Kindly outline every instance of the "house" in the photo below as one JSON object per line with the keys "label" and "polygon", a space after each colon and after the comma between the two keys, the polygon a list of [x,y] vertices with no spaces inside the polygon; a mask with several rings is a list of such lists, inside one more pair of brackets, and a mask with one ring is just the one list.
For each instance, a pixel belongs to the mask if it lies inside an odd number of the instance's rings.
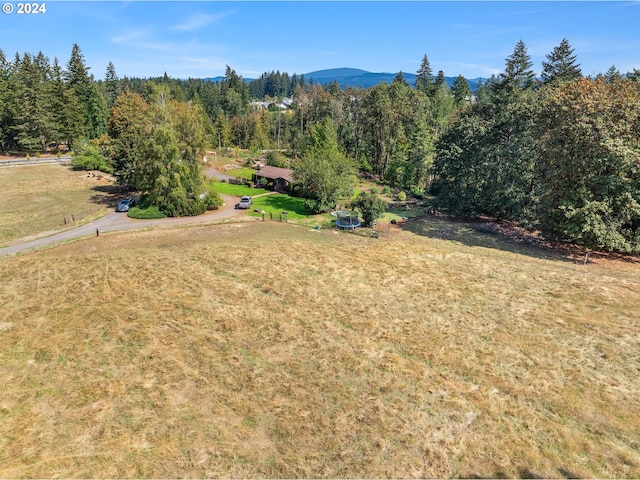
{"label": "house", "polygon": [[293,170],[271,166],[263,166],[258,172],[254,174],[256,184],[258,184],[263,178],[272,183],[275,191],[284,192],[289,192],[290,186],[294,181]]}

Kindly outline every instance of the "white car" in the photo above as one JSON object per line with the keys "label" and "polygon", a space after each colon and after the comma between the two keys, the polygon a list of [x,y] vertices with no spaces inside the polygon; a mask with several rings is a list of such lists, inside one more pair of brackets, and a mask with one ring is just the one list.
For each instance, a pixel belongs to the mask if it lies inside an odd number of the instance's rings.
{"label": "white car", "polygon": [[252,198],[248,196],[242,196],[239,203],[235,205],[236,210],[237,209],[249,209],[252,204]]}

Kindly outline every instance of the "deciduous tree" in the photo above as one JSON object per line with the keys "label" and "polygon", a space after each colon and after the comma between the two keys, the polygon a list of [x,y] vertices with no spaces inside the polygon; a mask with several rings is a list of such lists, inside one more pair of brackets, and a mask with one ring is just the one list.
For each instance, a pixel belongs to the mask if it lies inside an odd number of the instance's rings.
{"label": "deciduous tree", "polygon": [[588,247],[627,252],[640,252],[640,84],[629,81],[608,82],[603,77],[595,80],[581,79],[547,91],[540,118],[541,156],[537,171],[541,201],[539,214],[542,231],[549,236],[581,244]]}

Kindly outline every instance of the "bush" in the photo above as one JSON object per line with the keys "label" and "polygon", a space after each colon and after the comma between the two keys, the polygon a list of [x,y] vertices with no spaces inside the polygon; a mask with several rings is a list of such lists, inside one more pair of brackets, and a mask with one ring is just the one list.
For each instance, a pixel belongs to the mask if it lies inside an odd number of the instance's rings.
{"label": "bush", "polygon": [[97,147],[92,144],[85,143],[79,147],[73,158],[73,166],[75,169],[86,170],[98,170],[109,174],[113,173],[113,170],[107,162],[103,155],[99,152]]}
{"label": "bush", "polygon": [[222,205],[223,203],[222,199],[217,191],[215,187],[215,181],[209,181],[206,185],[207,191],[204,200],[207,210],[212,210],[216,209]]}
{"label": "bush", "polygon": [[425,192],[424,188],[416,187],[415,187],[411,189],[411,195],[414,197],[418,199],[423,199],[424,197]]}
{"label": "bush", "polygon": [[166,218],[166,215],[162,212],[161,212],[157,206],[150,206],[145,208],[141,207],[135,207],[131,208],[128,212],[128,216],[132,218],[139,219],[155,219]]}
{"label": "bush", "polygon": [[281,156],[279,152],[271,150],[267,153],[266,157],[267,165],[276,167],[285,168],[287,163],[285,157]]}
{"label": "bush", "polygon": [[371,186],[370,193],[377,194],[379,193],[379,191],[377,187],[373,186],[372,188]]}
{"label": "bush", "polygon": [[366,226],[371,226],[375,220],[382,217],[386,209],[386,202],[373,193],[361,192],[352,203],[352,206],[357,208],[361,213]]}
{"label": "bush", "polygon": [[397,193],[396,197],[398,201],[405,201],[407,197],[406,193],[403,191],[401,191]]}
{"label": "bush", "polygon": [[385,195],[389,195],[391,193],[391,189],[389,185],[384,185],[383,190],[382,188],[382,193]]}

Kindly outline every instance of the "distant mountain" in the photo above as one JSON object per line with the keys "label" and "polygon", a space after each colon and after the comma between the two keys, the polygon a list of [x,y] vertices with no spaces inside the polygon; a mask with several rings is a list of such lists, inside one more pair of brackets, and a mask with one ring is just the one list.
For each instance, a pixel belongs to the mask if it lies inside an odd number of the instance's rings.
{"label": "distant mountain", "polygon": [[[308,83],[312,78],[314,82],[324,85],[336,81],[342,88],[351,87],[359,87],[368,88],[384,82],[391,83],[398,73],[374,73],[358,69],[348,68],[336,68],[311,72],[304,75]],[[414,86],[416,77],[415,73],[402,72],[404,78],[408,84]],[[476,89],[480,81],[486,82],[486,79],[479,78],[467,79],[469,85],[472,90]],[[445,77],[447,84],[452,87],[456,77]]]}
{"label": "distant mountain", "polygon": [[[343,90],[348,87],[357,88],[369,88],[382,83],[391,83],[398,73],[373,73],[359,69],[343,67],[344,68],[325,69],[304,74],[305,80],[309,83],[312,79],[314,83],[325,85],[333,82],[337,82]],[[467,80],[472,91],[476,89],[480,81],[487,82],[484,78],[467,79]],[[415,85],[415,74],[411,73],[402,72],[405,79],[411,86]],[[218,82],[224,80],[223,76],[204,79],[214,82]],[[445,77],[447,84],[451,87],[456,77]],[[244,79],[245,81],[249,82],[253,79]]]}

